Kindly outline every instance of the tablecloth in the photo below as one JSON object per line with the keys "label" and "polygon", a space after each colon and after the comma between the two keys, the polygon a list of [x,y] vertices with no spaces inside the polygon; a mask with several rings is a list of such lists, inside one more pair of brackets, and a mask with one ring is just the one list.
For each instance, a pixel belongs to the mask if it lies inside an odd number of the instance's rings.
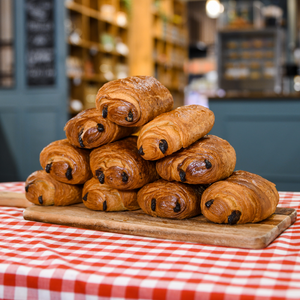
{"label": "tablecloth", "polygon": [[[223,247],[118,234],[29,221],[24,220],[22,216],[23,209],[12,207],[0,207],[0,299],[89,299],[171,299],[199,299],[204,300],[219,299],[232,300],[239,299],[243,300],[300,299],[300,218],[265,249],[255,250]],[[299,216],[300,208],[300,192],[280,192],[280,206],[295,208]],[[24,192],[24,182],[0,184],[0,191]]]}

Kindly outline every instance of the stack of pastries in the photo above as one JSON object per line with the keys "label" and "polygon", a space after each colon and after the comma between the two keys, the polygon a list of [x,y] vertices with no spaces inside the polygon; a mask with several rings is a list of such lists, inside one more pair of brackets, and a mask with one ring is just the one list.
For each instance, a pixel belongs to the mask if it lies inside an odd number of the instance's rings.
{"label": "stack of pastries", "polygon": [[25,184],[26,198],[35,205],[70,205],[83,202],[87,209],[105,211],[121,211],[142,209],[146,214],[156,217],[175,219],[186,219],[202,214],[209,220],[216,223],[239,224],[261,221],[274,213],[279,200],[279,196],[274,184],[258,175],[243,171],[234,171],[236,164],[236,153],[233,147],[222,138],[209,134],[215,122],[215,116],[211,110],[200,105],[189,105],[173,109],[173,98],[167,88],[152,76],[135,76],[109,82],[102,86],[97,93],[94,108],[83,111],[67,122],[65,126],[66,139],[52,142],[40,152],[40,162],[42,169],[35,172],[28,177]]}

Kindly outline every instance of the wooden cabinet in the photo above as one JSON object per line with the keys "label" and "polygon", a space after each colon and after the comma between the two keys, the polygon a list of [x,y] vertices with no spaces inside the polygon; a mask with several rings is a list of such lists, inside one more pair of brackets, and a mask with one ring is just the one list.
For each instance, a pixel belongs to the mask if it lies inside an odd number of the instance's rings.
{"label": "wooden cabinet", "polygon": [[67,0],[65,4],[67,11],[66,27],[67,29],[67,41],[69,50],[69,54],[67,60],[67,75],[69,79],[70,113],[74,114],[80,111],[94,106],[95,100],[95,96],[98,90],[105,82],[116,79],[129,76],[128,61],[128,12],[127,1],[117,0]]}
{"label": "wooden cabinet", "polygon": [[186,4],[178,0],[164,0],[160,1],[148,0],[132,0],[129,46],[130,52],[129,66],[131,75],[151,75],[155,77],[169,89],[174,97],[175,107],[183,105],[184,88],[188,82],[184,71],[184,63],[187,58],[187,51],[188,47],[187,38],[186,11]]}
{"label": "wooden cabinet", "polygon": [[161,82],[168,87],[174,97],[175,107],[183,105],[184,90],[187,80],[183,70],[183,66],[187,56],[186,4],[179,0],[66,0],[65,4],[67,11],[66,27],[69,52],[67,60],[67,74],[69,81],[70,113],[73,115],[84,109],[94,107],[96,91],[106,82],[123,77],[138,75],[150,75],[155,77]]}

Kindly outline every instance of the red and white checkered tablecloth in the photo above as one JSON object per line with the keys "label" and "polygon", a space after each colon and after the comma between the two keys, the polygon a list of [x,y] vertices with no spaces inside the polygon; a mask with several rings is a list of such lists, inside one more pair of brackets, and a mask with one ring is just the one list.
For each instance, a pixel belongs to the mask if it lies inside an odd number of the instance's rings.
{"label": "red and white checkered tablecloth", "polygon": [[[253,250],[223,247],[117,234],[35,222],[23,220],[22,209],[13,207],[0,207],[0,299],[70,299],[74,300],[85,299],[89,300],[100,299],[168,299],[172,300],[183,299],[192,299],[259,300],[300,299],[300,219],[266,248],[261,250]],[[280,206],[296,208],[299,215],[300,209],[300,192],[280,192]],[[1,183],[0,190],[8,191],[23,192],[24,183]]]}

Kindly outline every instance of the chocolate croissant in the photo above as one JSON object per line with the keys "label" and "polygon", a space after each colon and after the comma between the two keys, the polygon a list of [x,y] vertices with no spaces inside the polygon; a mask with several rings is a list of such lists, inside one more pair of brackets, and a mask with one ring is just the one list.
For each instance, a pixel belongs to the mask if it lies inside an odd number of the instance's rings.
{"label": "chocolate croissant", "polygon": [[25,195],[28,201],[37,205],[50,206],[52,205],[57,206],[65,206],[74,204],[82,202],[82,186],[72,185],[60,182],[56,180],[50,175],[43,170],[39,170],[34,172],[26,179],[25,184]]}
{"label": "chocolate croissant", "polygon": [[162,178],[169,181],[179,181],[191,184],[209,184],[228,177],[233,173],[236,163],[236,154],[234,148],[225,140],[213,135],[207,135],[186,148],[179,151],[156,162],[156,167],[157,171]]}
{"label": "chocolate croissant", "polygon": [[258,175],[243,171],[235,171],[230,177],[225,180],[214,183],[206,189],[202,196],[201,203],[201,209],[204,216],[211,221],[217,223],[239,224],[259,222],[267,218],[274,213],[279,201],[279,195],[274,184]]}
{"label": "chocolate croissant", "polygon": [[170,182],[160,179],[160,180],[147,184],[138,191],[138,204],[145,213],[154,217],[158,217],[174,219],[185,219],[201,214],[200,204],[201,196],[206,187],[203,185],[190,185],[177,182]]}
{"label": "chocolate croissant", "polygon": [[43,169],[58,181],[70,184],[82,184],[92,177],[89,164],[89,156],[90,150],[80,149],[72,145],[65,139],[63,140],[58,140],[51,143],[42,150],[40,154],[40,163]]}
{"label": "chocolate croissant", "polygon": [[168,89],[152,76],[132,76],[124,79],[120,79],[108,82],[101,87],[96,96],[96,107],[102,114],[103,118],[107,118],[113,122],[121,126],[136,127],[142,126],[160,114],[169,111],[173,108],[173,98]]}
{"label": "chocolate croissant", "polygon": [[120,126],[112,122],[106,118],[105,120],[99,111],[95,108],[91,108],[81,112],[67,122],[64,129],[68,140],[72,145],[82,148],[92,149],[100,146],[120,139],[131,135],[139,130],[139,127],[126,127]]}
{"label": "chocolate croissant", "polygon": [[182,148],[186,148],[197,140],[204,136],[212,129],[215,120],[214,113],[207,108],[200,105],[190,105],[179,107],[172,111],[160,115],[144,126],[142,128],[139,134],[138,143],[139,154],[146,160],[156,160],[172,154]]}
{"label": "chocolate croissant", "polygon": [[137,190],[119,190],[112,188],[105,184],[100,184],[97,178],[92,178],[84,184],[82,195],[82,199],[85,206],[91,210],[112,211],[121,211],[136,210],[140,208],[137,201]]}
{"label": "chocolate croissant", "polygon": [[92,150],[90,156],[90,165],[93,175],[98,178],[98,179],[101,184],[105,183],[111,187],[118,189],[136,189],[141,187],[147,183],[155,181],[158,177],[155,166],[155,162],[147,161],[142,158],[138,153],[137,146],[136,147],[137,140],[137,136],[132,136],[100,147]]}

